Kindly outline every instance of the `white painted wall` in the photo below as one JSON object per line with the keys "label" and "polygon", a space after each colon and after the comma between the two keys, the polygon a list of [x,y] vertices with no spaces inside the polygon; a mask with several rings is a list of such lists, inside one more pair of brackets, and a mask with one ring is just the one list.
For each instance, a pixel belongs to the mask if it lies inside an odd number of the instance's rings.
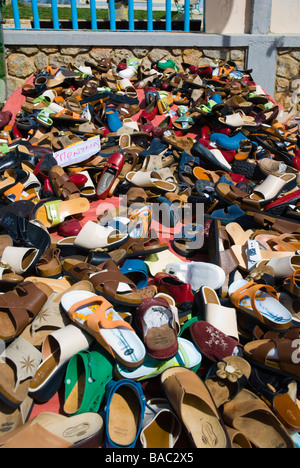
{"label": "white painted wall", "polygon": [[206,33],[227,34],[237,34],[249,32],[251,17],[251,0],[206,0]]}
{"label": "white painted wall", "polygon": [[300,0],[273,0],[271,22],[271,33],[281,34],[300,34]]}

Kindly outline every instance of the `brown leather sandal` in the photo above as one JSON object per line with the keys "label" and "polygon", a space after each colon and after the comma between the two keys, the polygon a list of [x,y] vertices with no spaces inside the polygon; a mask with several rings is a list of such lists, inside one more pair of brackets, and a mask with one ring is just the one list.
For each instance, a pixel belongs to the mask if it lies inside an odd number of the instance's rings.
{"label": "brown leather sandal", "polygon": [[62,265],[60,259],[60,249],[56,248],[54,249],[48,248],[40,258],[36,265],[37,275],[42,277],[55,278],[59,278],[62,273]]}
{"label": "brown leather sandal", "polygon": [[77,260],[71,259],[66,259],[63,263],[63,267],[64,271],[76,280],[89,280],[95,288],[95,292],[113,303],[130,306],[137,306],[146,298],[152,298],[156,292],[156,288],[152,286],[137,290],[136,285],[125,276],[121,272],[113,260],[108,260],[103,264],[96,267],[83,262],[76,264]]}
{"label": "brown leather sandal", "polygon": [[129,239],[126,243],[122,245],[122,249],[125,249],[127,253],[126,257],[128,258],[138,256],[144,256],[160,252],[169,248],[168,243],[160,243],[158,239],[153,238],[137,239],[133,238],[129,238]]}
{"label": "brown leather sandal", "polygon": [[24,282],[15,287],[14,291],[10,291],[0,296],[0,339],[7,341],[15,338],[22,333],[25,328],[37,315],[53,290],[47,286],[39,283],[34,284],[31,282]]}
{"label": "brown leather sandal", "polygon": [[80,195],[80,191],[77,186],[73,183],[69,181],[69,176],[65,172],[63,168],[59,166],[55,166],[50,169],[49,177],[51,185],[56,195],[64,200],[69,200],[74,198],[78,198]]}

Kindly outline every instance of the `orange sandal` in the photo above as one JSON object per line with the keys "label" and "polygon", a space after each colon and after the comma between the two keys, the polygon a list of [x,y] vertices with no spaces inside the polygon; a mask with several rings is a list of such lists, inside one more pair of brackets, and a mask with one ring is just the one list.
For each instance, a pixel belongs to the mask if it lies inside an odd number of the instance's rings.
{"label": "orange sandal", "polygon": [[288,278],[286,278],[283,284],[283,287],[289,291],[289,292],[295,296],[300,297],[300,271],[299,269],[295,271],[292,277]]}
{"label": "orange sandal", "polygon": [[69,316],[71,320],[84,330],[91,334],[101,346],[102,346],[119,362],[125,366],[131,368],[139,367],[144,361],[146,351],[142,342],[134,330],[114,309],[111,303],[102,297],[87,291],[74,291],[63,295],[61,302],[63,308]]}

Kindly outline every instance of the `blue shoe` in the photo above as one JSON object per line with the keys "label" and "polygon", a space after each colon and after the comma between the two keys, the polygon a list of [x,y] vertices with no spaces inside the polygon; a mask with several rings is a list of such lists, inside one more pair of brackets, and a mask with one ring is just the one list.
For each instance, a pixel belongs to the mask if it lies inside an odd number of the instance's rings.
{"label": "blue shoe", "polygon": [[108,107],[105,112],[105,114],[109,128],[111,132],[117,132],[123,125],[121,121],[119,116],[119,112],[116,108]]}
{"label": "blue shoe", "polygon": [[226,209],[222,209],[216,210],[212,213],[211,217],[218,220],[222,222],[222,224],[227,224],[232,222],[236,222],[239,218],[241,218],[245,216],[245,212],[237,205],[231,205]]}
{"label": "blue shoe", "polygon": [[220,133],[213,133],[210,137],[210,141],[214,142],[221,147],[228,150],[233,150],[238,151],[241,141],[246,140],[247,140],[247,137],[241,132],[237,132],[234,136],[230,136]]}
{"label": "blue shoe", "polygon": [[128,259],[120,269],[121,273],[127,277],[131,280],[136,284],[137,289],[142,289],[148,285],[148,270],[147,266],[143,260],[135,259]]}
{"label": "blue shoe", "polygon": [[105,427],[105,448],[134,448],[142,428],[142,423],[144,418],[146,403],[146,399],[143,393],[141,384],[129,379],[122,379],[121,381],[110,381],[106,387]]}

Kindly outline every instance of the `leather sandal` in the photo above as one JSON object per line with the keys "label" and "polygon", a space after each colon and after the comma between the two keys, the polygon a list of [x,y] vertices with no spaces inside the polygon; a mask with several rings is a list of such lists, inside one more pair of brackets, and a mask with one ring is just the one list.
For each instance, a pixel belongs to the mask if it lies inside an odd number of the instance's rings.
{"label": "leather sandal", "polygon": [[62,274],[62,265],[60,259],[60,249],[56,248],[55,249],[49,248],[42,255],[36,265],[36,271],[38,276],[50,278],[59,278]]}
{"label": "leather sandal", "polygon": [[127,306],[138,306],[145,298],[154,296],[157,290],[152,286],[137,290],[136,285],[125,276],[121,272],[113,260],[109,260],[103,264],[96,267],[83,262],[79,263],[78,260],[66,259],[63,263],[63,270],[76,281],[84,280],[88,279],[93,284],[96,293],[104,297],[108,300],[114,303]]}
{"label": "leather sandal", "polygon": [[49,179],[52,187],[56,196],[62,198],[62,200],[68,200],[80,197],[80,191],[76,185],[70,181],[70,177],[65,173],[64,169],[57,165],[51,168],[49,174]]}
{"label": "leather sandal", "polygon": [[22,333],[25,328],[36,316],[40,311],[49,296],[52,292],[52,289],[45,285],[39,284],[41,283],[34,284],[30,282],[25,282],[16,286],[14,290],[1,295],[0,300],[0,339],[7,341],[15,338]]}

